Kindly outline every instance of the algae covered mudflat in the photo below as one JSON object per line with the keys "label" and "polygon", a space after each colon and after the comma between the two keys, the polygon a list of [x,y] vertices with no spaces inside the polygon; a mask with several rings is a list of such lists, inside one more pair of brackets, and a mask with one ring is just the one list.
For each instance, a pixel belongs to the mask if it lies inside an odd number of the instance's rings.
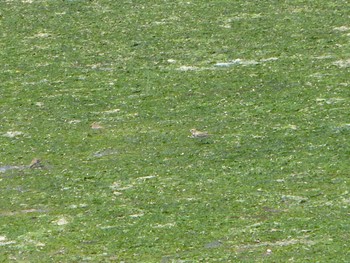
{"label": "algae covered mudflat", "polygon": [[[140,1],[81,0],[71,1],[36,0],[18,1],[4,0],[0,6],[1,45],[0,134],[0,220],[0,261],[9,262],[329,262],[346,262],[349,257],[349,162],[349,78],[350,30],[348,4],[344,1]],[[31,160],[41,160],[31,168]]]}

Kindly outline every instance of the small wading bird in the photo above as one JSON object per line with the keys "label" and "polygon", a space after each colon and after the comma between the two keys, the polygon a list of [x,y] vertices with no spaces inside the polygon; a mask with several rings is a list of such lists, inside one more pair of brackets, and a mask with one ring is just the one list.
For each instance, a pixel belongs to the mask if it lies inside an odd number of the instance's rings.
{"label": "small wading bird", "polygon": [[189,137],[194,138],[205,138],[209,136],[210,134],[207,133],[209,132],[202,132],[195,129],[191,129],[190,131],[192,135]]}
{"label": "small wading bird", "polygon": [[34,158],[31,162],[29,166],[29,168],[33,168],[31,169],[38,168],[42,168],[43,166],[40,160],[36,158]]}

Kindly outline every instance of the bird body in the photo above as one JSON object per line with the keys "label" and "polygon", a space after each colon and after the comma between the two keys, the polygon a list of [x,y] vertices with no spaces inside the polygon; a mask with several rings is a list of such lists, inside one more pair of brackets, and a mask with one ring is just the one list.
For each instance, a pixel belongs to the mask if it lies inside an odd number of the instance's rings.
{"label": "bird body", "polygon": [[205,132],[199,131],[195,129],[191,129],[190,131],[192,135],[189,137],[194,138],[205,138],[209,136],[208,132]]}
{"label": "bird body", "polygon": [[31,162],[29,166],[29,168],[42,168],[43,166],[40,160],[36,158],[34,158]]}

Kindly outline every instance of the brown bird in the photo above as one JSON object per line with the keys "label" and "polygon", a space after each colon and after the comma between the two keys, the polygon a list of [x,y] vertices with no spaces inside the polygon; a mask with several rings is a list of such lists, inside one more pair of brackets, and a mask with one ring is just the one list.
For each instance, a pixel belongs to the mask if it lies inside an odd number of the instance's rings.
{"label": "brown bird", "polygon": [[209,136],[210,134],[207,133],[209,132],[202,132],[195,129],[191,129],[190,131],[192,135],[189,137],[194,138],[205,138]]}
{"label": "brown bird", "polygon": [[34,158],[31,162],[29,166],[29,168],[33,168],[31,169],[38,168],[42,168],[43,166],[40,160],[36,158]]}

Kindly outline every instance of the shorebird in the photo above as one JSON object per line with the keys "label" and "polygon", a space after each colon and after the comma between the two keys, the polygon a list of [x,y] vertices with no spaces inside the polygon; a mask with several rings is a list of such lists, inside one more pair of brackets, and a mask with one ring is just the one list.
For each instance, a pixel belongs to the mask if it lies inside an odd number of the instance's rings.
{"label": "shorebird", "polygon": [[34,158],[31,162],[29,166],[29,168],[42,168],[43,166],[40,160],[36,158]]}
{"label": "shorebird", "polygon": [[192,135],[189,137],[194,138],[205,138],[209,136],[208,132],[202,132],[195,129],[191,129],[190,131]]}

